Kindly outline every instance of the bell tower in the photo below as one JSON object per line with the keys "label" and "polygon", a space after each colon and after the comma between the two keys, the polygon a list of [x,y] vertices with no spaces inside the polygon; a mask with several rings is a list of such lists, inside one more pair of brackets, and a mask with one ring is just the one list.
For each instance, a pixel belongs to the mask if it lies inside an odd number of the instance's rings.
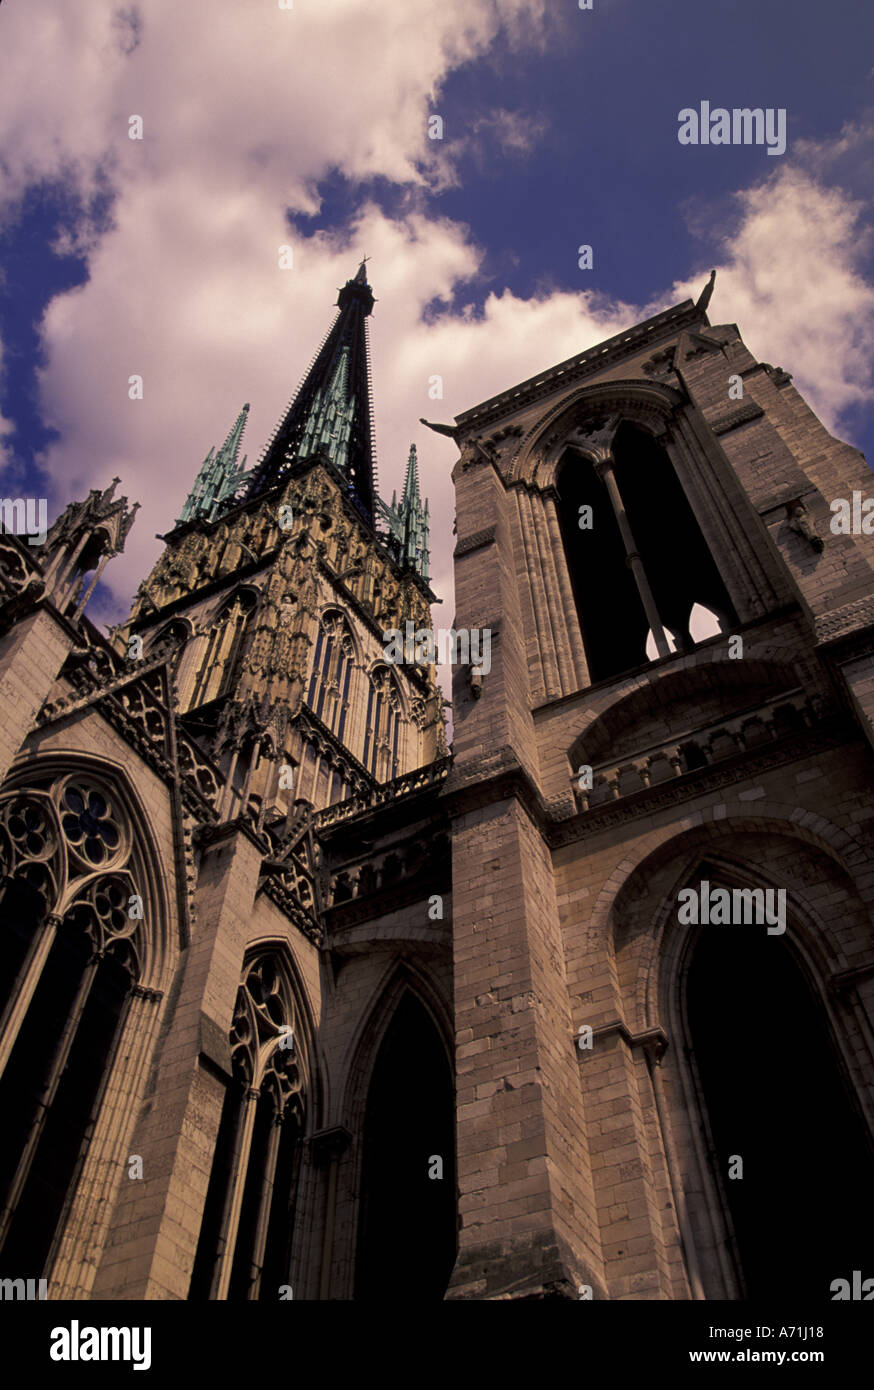
{"label": "bell tower", "polygon": [[339,291],[334,321],[257,465],[248,472],[238,457],[249,407],[244,406],[220,451],[208,454],[156,566],[138,590],[129,621],[115,639],[145,657],[170,644],[178,703],[189,733],[210,753],[228,780],[221,815],[229,819],[248,809],[261,825],[266,817],[290,817],[295,807],[322,808],[415,769],[445,752],[441,700],[433,668],[393,665],[384,659],[385,629],[430,626],[426,507],[422,509],[413,449],[401,506],[386,507],[377,496],[367,324],[375,302],[364,262]]}
{"label": "bell tower", "polygon": [[[458,444],[456,594],[458,626],[491,630],[492,666],[476,692],[460,670],[454,684],[454,765],[445,791],[452,822],[461,1245],[449,1297],[741,1298],[762,1287],[828,1292],[831,1269],[861,1258],[869,1237],[853,1218],[871,1178],[874,991],[870,798],[874,648],[874,555],[871,537],[833,526],[836,500],[874,493],[864,457],[826,431],[782,369],[756,359],[733,324],[711,326],[707,314],[713,280],[696,304],[688,300],[465,412],[448,428]],[[820,1086],[835,1097],[848,1168],[826,1158],[813,1195],[789,1174],[803,1105],[794,1083],[791,1037],[816,1026]],[[701,903],[717,885],[749,906],[726,927],[681,918],[677,895],[690,886]],[[718,979],[769,981],[735,1008],[713,1011],[700,996]],[[724,1060],[726,1047],[752,1056],[744,1102],[762,1124],[745,1124]],[[774,1125],[767,1097],[783,1092],[796,1100]],[[839,1191],[846,1220],[838,1237],[828,1207]],[[757,904],[784,904],[771,932]],[[747,1180],[735,1182],[731,1160],[745,1155]],[[802,1211],[806,1253],[790,1238]]]}

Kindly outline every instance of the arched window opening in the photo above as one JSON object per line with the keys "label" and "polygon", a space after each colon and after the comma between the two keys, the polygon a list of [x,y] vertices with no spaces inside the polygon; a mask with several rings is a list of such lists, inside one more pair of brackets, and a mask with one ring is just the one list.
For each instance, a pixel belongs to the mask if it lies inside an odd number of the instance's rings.
{"label": "arched window opening", "polygon": [[342,740],[345,732],[348,710],[352,668],[354,664],[354,644],[347,624],[339,610],[324,614],[318,630],[313,658],[313,664],[307,696],[307,704],[326,726]]}
{"label": "arched window opening", "polygon": [[610,460],[600,475],[591,461],[574,450],[566,451],[558,475],[561,528],[591,679],[594,683],[660,657],[653,625],[657,616],[668,652],[689,650],[698,642],[727,629],[736,621],[728,593],[667,452],[650,434],[625,420],[613,435]]}
{"label": "arched window opening", "polygon": [[592,462],[568,450],[558,474],[561,530],[591,679],[593,683],[644,662],[649,624],[626,560],[626,552],[606,486],[598,476]]}
{"label": "arched window opening", "polygon": [[718,636],[724,629],[719,617],[713,610],[697,602],[692,605],[689,620],[689,631],[693,640],[696,644],[705,641],[714,636]]}
{"label": "arched window opening", "polygon": [[144,948],[142,933],[148,910],[130,824],[112,792],[96,779],[75,773],[0,796],[0,855],[4,874],[0,912],[13,915],[3,953],[5,969],[16,972],[3,980],[7,1005],[0,1023],[0,1101],[5,1118],[0,1175],[0,1273],[7,1278],[46,1276],[96,1121],[131,989],[139,979]]}
{"label": "arched window opening", "polygon": [[[81,614],[94,590],[108,561],[114,552],[112,539],[106,530],[101,527],[93,531],[83,530],[75,542],[71,542],[63,549],[57,550],[49,570],[54,602],[62,612],[67,612],[75,605],[74,618]],[[55,525],[60,524],[63,531],[63,518],[59,518]]]}
{"label": "arched window opening", "polygon": [[234,595],[217,617],[195,678],[191,707],[204,705],[227,694],[235,684],[245,644],[249,623],[257,605],[257,598],[250,590],[243,590]]}
{"label": "arched window opening", "polygon": [[[863,1268],[874,1245],[874,1222],[870,1199],[874,1160],[865,1128],[841,1066],[822,1002],[814,995],[790,942],[791,922],[784,935],[768,935],[766,925],[705,925],[698,928],[686,981],[686,1013],[691,1056],[702,1089],[715,1181],[726,1207],[747,1298],[828,1298],[831,1281]],[[742,1159],[742,1177],[730,1177],[732,1159]],[[718,884],[718,875],[710,869],[710,894]]]}
{"label": "arched window opening", "polygon": [[156,660],[160,657],[170,658],[174,665],[178,665],[179,658],[190,635],[188,626],[183,620],[176,620],[165,627],[157,634],[148,648],[147,659],[151,662]]}
{"label": "arched window opening", "polygon": [[365,724],[365,737],[362,761],[371,773],[382,783],[400,775],[400,740],[402,712],[400,695],[395,678],[386,666],[377,666],[370,674],[368,685],[368,697]]}
{"label": "arched window opening", "polygon": [[[380,1047],[369,1087],[364,1129],[360,1216],[355,1291],[355,1300],[382,1301],[389,1286],[395,1299],[414,1302],[443,1300],[455,1261],[457,1242],[454,1112],[453,1082],[446,1051],[430,1015],[409,990],[400,1001]],[[398,1269],[416,1270],[415,1279],[397,1281]]]}
{"label": "arched window opening", "polygon": [[247,964],[238,994],[230,1038],[233,1072],[225,1099],[188,1298],[239,1301],[277,1298],[279,1285],[287,1283],[308,1084],[307,1047],[293,993],[280,957],[265,951]]}
{"label": "arched window opening", "polygon": [[680,752],[683,770],[689,772],[708,766],[708,758],[698,742],[690,741],[680,745]]}

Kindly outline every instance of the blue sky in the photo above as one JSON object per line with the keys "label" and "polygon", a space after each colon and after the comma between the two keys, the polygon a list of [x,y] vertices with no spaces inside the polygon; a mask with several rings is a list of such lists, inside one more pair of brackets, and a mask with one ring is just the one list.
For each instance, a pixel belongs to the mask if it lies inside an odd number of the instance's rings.
{"label": "blue sky", "polygon": [[[711,320],[736,321],[753,352],[788,369],[827,424],[873,457],[874,264],[869,228],[874,182],[874,11],[851,0],[830,3],[598,0],[581,12],[574,0],[297,0],[291,13],[269,0],[247,0],[219,10],[205,0],[119,4],[114,0],[44,0],[38,8],[8,0],[0,8],[0,413],[4,495],[47,495],[50,518],[70,499],[121,474],[123,492],[144,504],[124,556],[113,563],[90,611],[100,621],[117,619],[159,551],[153,534],[169,528],[206,451],[224,437],[243,401],[253,402],[245,447],[253,464],[329,322],[336,290],[366,250],[378,302],[373,327],[376,422],[383,496],[401,484],[408,443],[415,438],[432,511],[432,575],[451,612],[452,445],[421,430],[419,416],[444,419],[701,288],[712,265],[719,270]],[[678,112],[706,98],[712,105],[786,108],[788,149],[778,158],[759,147],[684,147],[677,142]],[[295,249],[294,271],[278,271],[275,251],[285,241]],[[144,401],[127,401],[127,377],[144,374]],[[426,382],[436,372],[444,379],[444,400],[429,401]],[[127,140],[129,114],[143,115],[144,140]],[[594,269],[578,269],[577,247],[593,246]],[[444,140],[428,140],[428,117],[443,117]]]}

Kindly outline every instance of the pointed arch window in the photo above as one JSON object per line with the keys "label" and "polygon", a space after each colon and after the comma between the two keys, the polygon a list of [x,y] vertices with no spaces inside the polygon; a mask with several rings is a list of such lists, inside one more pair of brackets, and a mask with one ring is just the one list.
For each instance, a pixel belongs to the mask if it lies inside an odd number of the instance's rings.
{"label": "pointed arch window", "polygon": [[144,923],[152,919],[152,908],[130,823],[111,788],[91,776],[74,772],[0,795],[0,914],[3,920],[0,1037],[0,1104],[4,1118],[4,1141],[0,1169],[0,1267],[3,1277],[45,1277],[51,1264],[94,1128],[123,1022],[140,977],[145,950]]}
{"label": "pointed arch window", "polygon": [[190,626],[185,620],[177,619],[167,625],[158,632],[148,648],[147,656],[149,661],[154,661],[161,657],[169,658],[173,666],[177,667],[183,650],[190,636]]}
{"label": "pointed arch window", "polygon": [[278,952],[260,951],[245,964],[230,1035],[233,1075],[225,1099],[189,1295],[190,1299],[237,1300],[276,1299],[279,1285],[287,1283],[294,1221],[295,1199],[305,1121],[309,1079],[308,1048],[289,974]]}
{"label": "pointed arch window", "polygon": [[387,666],[381,665],[374,668],[369,677],[364,746],[362,760],[365,766],[379,781],[388,781],[399,774],[399,753],[402,710],[400,695],[396,680]]}
{"label": "pointed arch window", "polygon": [[[693,1122],[704,1139],[697,1156],[720,1198],[725,1222],[713,1222],[712,1238],[735,1256],[741,1298],[767,1298],[776,1287],[790,1296],[807,1297],[812,1271],[822,1271],[823,1297],[832,1276],[857,1269],[874,1236],[870,1194],[874,1166],[867,1129],[833,1029],[825,992],[798,947],[804,933],[790,920],[784,933],[771,934],[746,903],[743,912],[732,906],[733,927],[690,926],[677,983],[684,1046],[678,1052],[700,1111]],[[711,906],[718,892],[759,894],[767,905],[764,886],[756,877],[723,872],[717,864],[703,863],[686,884],[697,897],[707,892]],[[727,1030],[737,1029],[740,997],[747,1017],[756,1019],[757,1048],[726,1049]],[[744,1181],[728,1180],[732,1154],[742,1157]],[[805,1038],[805,1060],[800,1066],[796,1039]],[[701,1177],[696,1175],[690,1189],[700,1190]],[[715,1289],[707,1297],[726,1297]]]}
{"label": "pointed arch window", "polygon": [[352,671],[354,663],[354,645],[348,623],[339,611],[333,610],[323,616],[319,625],[313,659],[313,665],[307,695],[307,704],[329,729],[342,740],[346,729]]}
{"label": "pointed arch window", "polygon": [[235,683],[244,649],[249,625],[257,604],[257,595],[250,590],[246,589],[237,592],[219,612],[194,681],[192,707],[206,704],[227,694]]}
{"label": "pointed arch window", "polygon": [[[404,990],[383,1036],[369,1081],[363,1132],[355,1290],[355,1301],[376,1301],[392,1269],[405,1268],[413,1257],[420,1272],[415,1292],[409,1284],[396,1290],[399,1300],[439,1301],[444,1298],[457,1254],[457,1231],[453,1076],[447,1050],[430,1013],[411,990]],[[435,1159],[441,1162],[441,1181],[428,1179]]]}
{"label": "pointed arch window", "polygon": [[563,457],[557,480],[561,529],[591,679],[594,683],[677,651],[686,651],[713,634],[713,625],[725,633],[737,620],[728,592],[668,454],[657,439],[630,421],[610,422],[596,435],[598,463],[580,449],[570,446]]}

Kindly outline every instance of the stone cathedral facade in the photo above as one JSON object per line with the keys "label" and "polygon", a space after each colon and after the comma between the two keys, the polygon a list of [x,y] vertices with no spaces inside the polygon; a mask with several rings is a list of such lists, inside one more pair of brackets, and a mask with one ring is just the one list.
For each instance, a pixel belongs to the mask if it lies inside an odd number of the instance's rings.
{"label": "stone cathedral facade", "polygon": [[[50,1299],[217,1300],[663,1299],[830,1298],[831,1281],[874,1274],[870,1193],[874,1123],[874,569],[869,535],[832,530],[832,502],[874,492],[863,456],[828,433],[781,370],[755,360],[734,326],[708,324],[710,289],[434,428],[457,443],[456,628],[490,633],[489,668],[454,667],[452,748],[433,665],[385,660],[385,631],[431,627],[427,517],[413,448],[400,503],[377,496],[367,340],[373,297],[364,266],[339,292],[336,318],[259,464],[238,460],[248,407],[204,463],[125,624],[104,637],[83,612],[106,563],[121,550],[136,511],[110,487],[66,508],[38,550],[12,534],[0,536],[0,1086],[3,1116],[0,1277],[47,1279]],[[707,906],[724,899],[744,908],[728,922]]]}

